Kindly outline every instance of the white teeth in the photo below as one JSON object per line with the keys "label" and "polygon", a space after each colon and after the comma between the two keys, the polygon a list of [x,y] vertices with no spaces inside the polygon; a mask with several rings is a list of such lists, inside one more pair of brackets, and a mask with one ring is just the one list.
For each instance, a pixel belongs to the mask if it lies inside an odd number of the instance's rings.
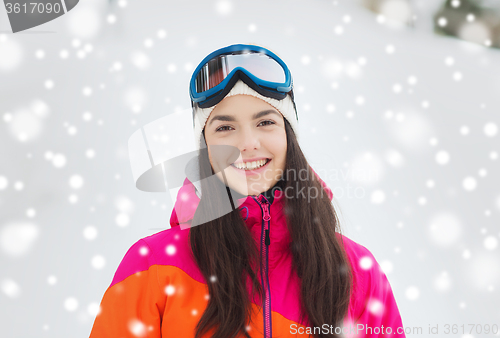
{"label": "white teeth", "polygon": [[264,160],[255,161],[251,162],[237,163],[238,164],[234,163],[232,165],[239,169],[248,170],[252,170],[257,169],[261,167],[266,164],[268,160],[266,159],[262,159]]}

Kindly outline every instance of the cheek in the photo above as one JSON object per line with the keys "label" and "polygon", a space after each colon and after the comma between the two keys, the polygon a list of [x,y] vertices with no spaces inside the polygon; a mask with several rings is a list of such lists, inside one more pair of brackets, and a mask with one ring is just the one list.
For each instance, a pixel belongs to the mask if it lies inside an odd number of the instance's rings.
{"label": "cheek", "polygon": [[268,139],[267,145],[268,149],[273,155],[277,161],[278,162],[284,162],[286,157],[287,144],[286,139],[286,134],[275,135],[277,136]]}

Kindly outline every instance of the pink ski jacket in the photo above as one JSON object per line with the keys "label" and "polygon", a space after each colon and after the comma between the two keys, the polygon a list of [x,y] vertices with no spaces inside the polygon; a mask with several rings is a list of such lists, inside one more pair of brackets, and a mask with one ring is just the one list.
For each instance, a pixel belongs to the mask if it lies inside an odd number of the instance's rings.
{"label": "pink ski jacket", "polygon": [[[120,263],[111,283],[105,292],[100,305],[100,310],[95,319],[90,338],[160,337],[184,338],[194,337],[195,328],[208,303],[208,289],[207,284],[191,255],[188,237],[189,228],[182,230],[180,224],[190,224],[199,202],[194,185],[186,178],[178,193],[173,213],[170,220],[171,228],[141,239],[131,246]],[[249,228],[266,262],[264,284],[266,294],[264,302],[253,299],[252,304],[252,321],[247,329],[250,337],[305,337],[320,332],[332,332],[330,326],[311,327],[299,321],[299,298],[300,282],[292,268],[292,258],[289,249],[290,238],[283,211],[285,195],[275,190],[274,197],[269,200],[262,194],[255,196],[248,196],[239,207],[242,217]],[[346,237],[338,234],[343,241],[353,272],[354,279],[349,308],[342,328],[345,337],[405,337],[401,317],[388,280],[369,250]],[[316,175],[331,199],[333,191]]]}

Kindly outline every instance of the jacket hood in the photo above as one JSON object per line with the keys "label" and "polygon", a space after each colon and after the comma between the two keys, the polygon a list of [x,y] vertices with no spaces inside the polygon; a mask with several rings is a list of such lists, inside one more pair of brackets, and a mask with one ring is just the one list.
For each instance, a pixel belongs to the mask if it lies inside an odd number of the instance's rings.
{"label": "jacket hood", "polygon": [[[179,189],[170,220],[171,227],[175,227],[183,224],[190,223],[194,216],[200,200],[196,186],[186,177],[181,188]],[[263,195],[269,198],[272,204],[281,204],[284,198],[283,194],[279,192],[279,189],[273,189],[274,187],[260,194],[256,197]],[[245,211],[244,209],[252,200],[251,196],[246,196],[236,193],[235,195],[240,198],[237,199],[239,208],[242,212],[242,217],[245,219],[245,212],[248,212],[248,207]],[[331,201],[333,198],[333,192],[312,168],[310,167],[326,192]],[[230,191],[234,194],[234,189]],[[249,218],[247,213],[246,218]]]}

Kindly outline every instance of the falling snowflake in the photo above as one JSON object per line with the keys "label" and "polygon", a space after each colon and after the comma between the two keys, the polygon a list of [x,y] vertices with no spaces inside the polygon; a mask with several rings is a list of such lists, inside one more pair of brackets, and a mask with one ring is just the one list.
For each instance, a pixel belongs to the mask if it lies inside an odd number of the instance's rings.
{"label": "falling snowflake", "polygon": [[0,174],[0,190],[5,190],[8,186],[9,183],[7,178],[5,176],[1,176]]}
{"label": "falling snowflake", "polygon": [[70,187],[74,189],[80,189],[83,185],[84,182],[82,177],[79,175],[75,174],[70,177],[69,182]]}
{"label": "falling snowflake", "polygon": [[442,292],[449,291],[452,285],[451,278],[448,273],[449,272],[443,271],[434,279],[434,288],[438,291]]}
{"label": "falling snowflake", "polygon": [[371,257],[367,256],[365,256],[361,258],[359,262],[359,266],[364,270],[368,270],[371,269],[374,263]]}
{"label": "falling snowflake", "polygon": [[175,287],[171,285],[167,285],[165,288],[165,291],[166,295],[170,296],[174,294],[175,292]]}
{"label": "falling snowflake", "polygon": [[64,303],[64,307],[67,311],[72,312],[76,311],[79,305],[79,304],[76,298],[72,297],[69,297],[65,299]]}
{"label": "falling snowflake", "polygon": [[92,257],[91,263],[92,267],[99,270],[103,268],[104,267],[106,263],[105,258],[101,255],[94,255],[96,256]]}
{"label": "falling snowflake", "polygon": [[27,254],[32,248],[39,235],[39,227],[33,223],[19,221],[21,222],[13,222],[3,227],[0,231],[0,247],[7,255],[14,256],[21,256]]}
{"label": "falling snowflake", "polygon": [[169,255],[174,255],[176,252],[176,247],[173,245],[168,245],[166,248],[166,253]]}
{"label": "falling snowflake", "polygon": [[476,189],[477,185],[477,181],[476,180],[474,177],[469,176],[464,179],[462,183],[463,188],[467,191],[471,191]]}
{"label": "falling snowflake", "polygon": [[496,124],[492,122],[488,122],[490,123],[485,124],[483,131],[484,131],[485,135],[489,137],[495,137],[498,131],[498,128]]}
{"label": "falling snowflake", "polygon": [[0,72],[10,72],[15,70],[19,68],[23,61],[23,57],[24,53],[22,46],[15,38],[10,37],[0,39]]}
{"label": "falling snowflake", "polygon": [[386,198],[385,192],[382,190],[378,189],[378,190],[373,191],[371,195],[371,202],[374,204],[380,204],[384,202]]}
{"label": "falling snowflake", "polygon": [[129,321],[128,326],[129,330],[134,336],[139,337],[146,337],[147,333],[147,332],[145,324],[141,321],[137,319],[133,319]]}
{"label": "falling snowflake", "polygon": [[419,289],[415,286],[410,286],[406,289],[405,294],[407,298],[407,299],[412,300],[412,301],[417,300],[420,294],[420,293]]}
{"label": "falling snowflake", "polygon": [[89,225],[84,228],[83,233],[84,238],[88,240],[94,240],[97,236],[98,232],[96,227],[91,225]]}
{"label": "falling snowflake", "polygon": [[130,218],[128,214],[124,213],[120,213],[115,217],[115,221],[118,226],[123,227],[128,225],[130,221]]}
{"label": "falling snowflake", "polygon": [[380,300],[373,298],[372,298],[368,301],[367,306],[367,308],[370,313],[376,316],[381,316],[384,312],[384,305]]}
{"label": "falling snowflake", "polygon": [[448,152],[443,150],[436,152],[435,158],[436,162],[441,165],[444,165],[448,163],[450,159],[450,156]]}
{"label": "falling snowflake", "polygon": [[216,4],[216,12],[222,15],[227,15],[231,13],[233,8],[231,1],[225,0],[218,0]]}
{"label": "falling snowflake", "polygon": [[496,237],[492,236],[489,236],[485,238],[483,242],[484,246],[487,250],[494,250],[497,248],[498,244],[498,240]]}
{"label": "falling snowflake", "polygon": [[428,230],[428,234],[433,242],[440,246],[448,246],[456,242],[462,233],[462,227],[460,219],[452,213],[443,212],[436,215],[430,220]]}
{"label": "falling snowflake", "polygon": [[21,294],[21,289],[18,283],[17,283],[12,279],[8,278],[1,281],[0,287],[3,293],[7,296],[11,298],[16,298],[20,296]]}

